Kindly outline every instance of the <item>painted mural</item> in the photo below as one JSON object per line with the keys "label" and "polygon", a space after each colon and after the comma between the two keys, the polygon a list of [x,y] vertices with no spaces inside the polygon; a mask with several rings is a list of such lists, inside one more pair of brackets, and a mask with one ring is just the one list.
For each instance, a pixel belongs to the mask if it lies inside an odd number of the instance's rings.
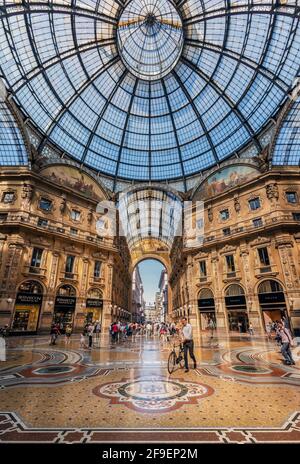
{"label": "painted mural", "polygon": [[47,167],[41,171],[41,175],[42,175],[57,184],[73,189],[87,197],[96,200],[103,199],[103,193],[100,188],[94,180],[84,173],[79,171],[72,167],[64,165],[54,165],[56,166]]}
{"label": "painted mural", "polygon": [[239,165],[234,165],[215,172],[208,177],[199,188],[197,193],[197,197],[202,198],[211,197],[222,193],[227,190],[232,188],[238,185],[245,183],[259,175],[259,171],[251,166]]}

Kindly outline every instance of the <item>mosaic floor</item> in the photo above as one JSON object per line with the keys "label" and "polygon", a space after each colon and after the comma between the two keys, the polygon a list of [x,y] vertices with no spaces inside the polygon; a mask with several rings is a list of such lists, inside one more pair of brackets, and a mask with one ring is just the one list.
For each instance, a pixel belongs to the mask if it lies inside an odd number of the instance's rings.
{"label": "mosaic floor", "polygon": [[6,360],[0,362],[0,442],[10,443],[25,442],[61,443],[112,442],[207,442],[211,443],[300,442],[300,346],[293,349],[296,366],[284,366],[278,346],[272,341],[266,341],[263,337],[221,336],[211,344],[206,334],[195,341],[198,367],[186,373],[181,368],[169,375],[167,369],[167,359],[171,348],[154,338],[137,337],[135,342],[125,341],[111,347],[109,339],[103,336],[99,344],[90,351],[80,349],[78,336],[72,336],[70,345],[66,345],[62,336],[56,346],[49,346],[49,337],[19,337],[7,339]]}

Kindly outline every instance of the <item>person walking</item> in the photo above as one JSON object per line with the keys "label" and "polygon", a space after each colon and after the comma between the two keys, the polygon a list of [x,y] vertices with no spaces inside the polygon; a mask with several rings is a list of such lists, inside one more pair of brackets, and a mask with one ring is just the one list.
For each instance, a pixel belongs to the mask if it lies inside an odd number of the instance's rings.
{"label": "person walking", "polygon": [[194,353],[194,345],[192,327],[190,323],[189,324],[187,320],[184,316],[184,318],[182,318],[182,328],[183,340],[184,356],[185,368],[185,372],[189,372],[188,355],[188,351],[190,356],[194,363],[194,368],[195,370],[197,366],[197,362]]}
{"label": "person walking", "polygon": [[50,335],[50,345],[55,345],[58,337],[58,335],[60,335],[59,325],[57,324],[53,324],[51,328]]}
{"label": "person walking", "polygon": [[214,333],[216,326],[215,328],[215,324],[212,318],[211,318],[208,323],[208,329],[210,330],[211,336],[210,338],[213,339],[214,337]]}
{"label": "person walking", "polygon": [[65,332],[65,342],[68,346],[70,343],[70,341],[72,332],[72,328],[70,324],[69,323],[66,327]]}
{"label": "person walking", "polygon": [[295,361],[293,359],[291,351],[291,347],[293,343],[292,337],[290,331],[286,328],[282,322],[279,322],[278,326],[278,333],[281,338],[281,352],[284,358],[284,363],[288,365],[295,365]]}
{"label": "person walking", "polygon": [[93,337],[94,327],[92,323],[90,323],[87,328],[87,331],[89,343],[88,346],[90,350],[92,349]]}
{"label": "person walking", "polygon": [[100,321],[96,321],[94,325],[94,330],[93,332],[95,336],[95,345],[99,346],[100,348],[100,337],[101,329],[101,325]]}
{"label": "person walking", "polygon": [[254,330],[252,322],[250,322],[249,324],[249,328],[248,331],[249,329],[249,334],[252,336],[254,336]]}

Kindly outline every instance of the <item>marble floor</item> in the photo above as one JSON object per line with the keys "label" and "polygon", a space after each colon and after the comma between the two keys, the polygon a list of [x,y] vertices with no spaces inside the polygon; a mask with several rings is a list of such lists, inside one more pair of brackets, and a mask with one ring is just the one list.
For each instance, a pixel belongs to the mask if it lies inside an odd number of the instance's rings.
{"label": "marble floor", "polygon": [[167,361],[170,350],[170,344],[161,342],[156,338],[136,337],[135,341],[124,341],[112,346],[107,336],[102,335],[91,351],[80,349],[78,336],[72,335],[70,344],[66,345],[62,336],[56,346],[49,346],[49,337],[43,336],[29,337],[10,337],[7,341],[5,360],[0,361],[0,443],[42,443],[162,442],[166,443],[193,442],[217,443],[300,442],[300,346],[293,349],[296,366],[285,366],[276,343],[259,336],[219,335],[212,343],[206,333],[195,340],[195,350],[198,366],[186,373],[180,367],[169,376],[167,368]]}

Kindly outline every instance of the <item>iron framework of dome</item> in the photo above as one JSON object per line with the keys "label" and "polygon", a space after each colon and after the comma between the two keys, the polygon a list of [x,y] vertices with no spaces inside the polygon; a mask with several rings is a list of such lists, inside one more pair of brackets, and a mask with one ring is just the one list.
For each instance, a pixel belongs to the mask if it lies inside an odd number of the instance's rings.
{"label": "iron framework of dome", "polygon": [[4,101],[1,100],[1,94],[0,97],[0,166],[19,166],[28,164],[28,158],[25,145],[20,131],[18,125],[15,120],[14,117]]}
{"label": "iron framework of dome", "polygon": [[79,162],[116,178],[139,180],[168,180],[183,179],[218,164],[251,142],[257,154],[261,149],[259,135],[262,129],[277,112],[286,99],[300,67],[299,6],[297,1],[163,0],[38,0],[10,1],[0,0],[1,72],[9,91],[24,114],[43,135],[38,148],[40,153],[50,142]]}

